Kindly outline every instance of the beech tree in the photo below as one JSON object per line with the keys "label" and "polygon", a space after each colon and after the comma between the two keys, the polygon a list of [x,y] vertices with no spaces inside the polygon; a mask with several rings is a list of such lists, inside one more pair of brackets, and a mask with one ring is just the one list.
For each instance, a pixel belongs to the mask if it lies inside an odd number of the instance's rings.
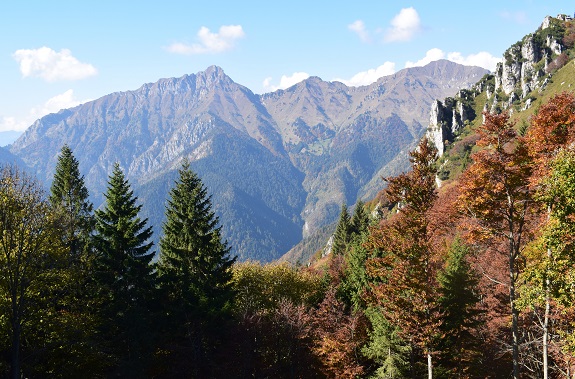
{"label": "beech tree", "polygon": [[516,293],[519,270],[518,260],[524,248],[527,217],[532,203],[532,194],[530,190],[528,180],[531,174],[532,166],[524,143],[518,138],[517,134],[509,120],[509,114],[495,114],[485,113],[485,121],[478,131],[480,138],[477,142],[483,149],[472,155],[473,163],[463,174],[460,181],[461,192],[458,200],[459,210],[472,221],[467,225],[470,239],[476,242],[484,242],[500,253],[507,255],[508,269],[508,277],[506,281],[508,288],[509,307],[512,319],[512,340],[513,378],[519,379],[519,310],[516,303],[517,297]]}
{"label": "beech tree", "polygon": [[394,217],[381,223],[379,227],[372,230],[367,245],[373,250],[379,251],[378,258],[368,259],[367,271],[370,278],[372,296],[376,305],[380,307],[388,321],[400,329],[400,336],[423,350],[427,360],[429,378],[433,377],[432,355],[434,351],[434,343],[440,321],[437,302],[438,294],[438,286],[436,281],[437,257],[430,243],[428,212],[436,198],[435,178],[436,172],[435,163],[437,151],[425,137],[414,151],[410,153],[412,168],[411,172],[387,179],[389,185],[385,191],[390,202],[396,204],[399,211]]}
{"label": "beech tree", "polygon": [[47,306],[61,283],[60,273],[63,266],[64,250],[60,242],[55,216],[50,207],[39,184],[15,167],[6,166],[0,169],[0,267],[0,322],[2,329],[7,331],[10,340],[8,352],[11,378],[17,379],[22,377],[22,350],[25,349],[30,353],[29,343],[35,339],[30,333],[34,326],[43,321],[43,317],[51,315]]}
{"label": "beech tree", "polygon": [[166,210],[166,220],[163,226],[163,234],[160,241],[160,256],[158,264],[159,283],[161,295],[165,303],[166,322],[177,328],[169,332],[181,343],[178,349],[182,352],[189,351],[196,375],[204,376],[209,374],[199,372],[199,363],[204,363],[210,350],[215,346],[213,338],[224,319],[223,316],[229,313],[234,294],[231,284],[232,274],[231,268],[236,258],[230,258],[228,244],[221,240],[219,221],[211,209],[211,199],[201,180],[190,168],[189,164],[186,160],[179,171],[179,177],[170,192]]}
{"label": "beech tree", "polygon": [[[572,94],[565,92],[554,97],[540,108],[537,114],[533,116],[526,138],[530,153],[534,160],[535,166],[531,182],[538,194],[538,199],[546,209],[547,217],[538,245],[545,253],[541,255],[532,250],[530,262],[526,276],[530,278],[530,282],[533,286],[528,291],[533,302],[530,306],[534,309],[541,306],[541,302],[535,299],[543,297],[544,314],[540,325],[543,332],[542,355],[543,375],[545,379],[549,377],[548,353],[550,318],[555,281],[559,279],[553,271],[553,263],[561,259],[553,255],[560,254],[561,249],[557,245],[557,233],[562,229],[557,229],[557,212],[564,213],[564,211],[555,211],[555,207],[565,207],[566,197],[570,193],[566,187],[566,179],[560,176],[569,172],[565,165],[570,162],[564,152],[561,159],[556,158],[575,138],[575,98]],[[540,295],[533,298],[533,288],[540,288]],[[558,182],[563,184],[562,192],[557,191]],[[565,224],[561,226],[563,231],[567,230]],[[550,178],[555,178],[556,182],[549,182]],[[540,283],[535,283],[537,278],[542,279]],[[539,269],[544,271],[537,274]]]}
{"label": "beech tree", "polygon": [[108,352],[121,361],[116,362],[118,374],[132,377],[142,375],[146,367],[148,350],[150,342],[149,324],[150,320],[149,309],[153,286],[152,267],[150,263],[154,254],[151,250],[153,243],[149,241],[152,235],[152,229],[146,225],[148,219],[140,219],[138,215],[142,206],[137,204],[138,199],[134,194],[118,163],[116,163],[110,176],[107,191],[104,195],[106,200],[104,207],[96,211],[96,234],[94,238],[94,246],[96,250],[95,269],[95,282],[99,304],[96,311],[99,316],[101,332],[106,340]]}
{"label": "beech tree", "polygon": [[[548,162],[549,173],[539,181],[538,199],[549,206],[545,224],[541,227],[539,238],[529,245],[527,251],[527,262],[525,270],[522,276],[525,283],[522,287],[523,306],[534,311],[540,308],[544,309],[544,314],[540,321],[543,332],[543,372],[544,378],[548,377],[551,370],[548,357],[550,349],[551,337],[554,333],[562,334],[566,341],[555,351],[563,349],[568,355],[575,353],[575,345],[570,337],[573,331],[573,326],[565,316],[555,322],[555,331],[551,330],[551,319],[553,314],[562,313],[566,315],[572,314],[574,310],[575,297],[571,290],[575,284],[575,242],[573,238],[575,231],[575,152],[568,150],[560,150],[552,161]],[[568,364],[566,371],[570,369]]]}

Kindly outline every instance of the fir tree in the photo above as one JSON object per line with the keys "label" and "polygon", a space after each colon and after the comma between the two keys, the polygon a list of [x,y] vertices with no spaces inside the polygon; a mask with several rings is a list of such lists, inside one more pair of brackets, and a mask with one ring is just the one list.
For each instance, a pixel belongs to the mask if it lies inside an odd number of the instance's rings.
{"label": "fir tree", "polygon": [[167,335],[173,335],[171,343],[181,343],[179,351],[185,354],[181,357],[189,367],[175,368],[181,371],[192,369],[198,375],[208,375],[198,364],[205,367],[211,359],[209,355],[215,343],[217,330],[222,328],[221,321],[230,309],[233,293],[231,285],[232,274],[231,267],[236,258],[230,258],[227,243],[221,241],[219,221],[211,209],[211,199],[199,177],[190,168],[189,164],[186,160],[179,172],[179,178],[170,192],[166,210],[166,218],[160,243],[161,252],[158,267],[160,289],[166,309],[166,318],[165,323],[168,327]]}
{"label": "fir tree", "polygon": [[333,243],[332,247],[332,251],[334,255],[343,255],[347,248],[347,246],[351,240],[351,221],[346,204],[342,204],[341,210],[338,223],[334,235]]}
{"label": "fir tree", "polygon": [[137,216],[142,206],[136,204],[137,200],[117,162],[108,183],[107,191],[104,195],[106,199],[105,207],[96,211],[96,233],[94,243],[97,251],[95,280],[102,303],[100,313],[104,338],[110,343],[111,352],[119,357],[118,374],[126,376],[137,376],[141,374],[146,360],[145,352],[149,341],[144,340],[149,336],[148,321],[148,307],[153,284],[151,260],[154,253],[150,251],[153,243],[148,241],[152,235],[152,228],[146,226],[147,219],[142,220]]}

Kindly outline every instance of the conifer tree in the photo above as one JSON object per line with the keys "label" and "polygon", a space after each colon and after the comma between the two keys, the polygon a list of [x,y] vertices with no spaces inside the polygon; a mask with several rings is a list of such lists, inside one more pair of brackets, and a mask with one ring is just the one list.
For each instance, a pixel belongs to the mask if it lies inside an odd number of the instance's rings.
{"label": "conifer tree", "polygon": [[341,210],[338,223],[334,235],[333,243],[332,247],[332,251],[334,255],[342,255],[346,250],[348,245],[351,240],[351,221],[346,204],[342,204]]}
{"label": "conifer tree", "polygon": [[[36,359],[36,366],[40,371],[58,373],[62,376],[76,376],[85,371],[86,365],[90,365],[92,372],[96,375],[96,366],[104,364],[105,360],[96,346],[96,322],[89,305],[93,305],[95,298],[89,288],[93,275],[94,252],[91,244],[95,226],[92,204],[89,199],[89,194],[79,170],[79,164],[68,145],[64,145],[58,158],[48,200],[59,228],[58,236],[63,248],[63,260],[64,268],[60,271],[59,285],[52,296],[52,300],[60,311],[49,313],[55,315],[50,326],[55,330],[50,334],[46,333],[46,324],[38,325],[39,333],[51,336],[43,343],[59,348],[43,348]],[[70,367],[65,371],[61,370],[62,366]]]}
{"label": "conifer tree", "polygon": [[236,258],[230,258],[228,244],[221,239],[219,220],[211,209],[211,199],[201,180],[190,168],[189,164],[186,160],[179,171],[179,177],[169,194],[166,211],[166,218],[160,243],[161,254],[158,264],[159,284],[167,315],[165,322],[170,329],[167,334],[175,336],[174,342],[182,344],[181,350],[190,352],[186,359],[197,375],[210,375],[202,371],[198,364],[206,364],[210,360],[209,353],[214,344],[214,330],[221,327],[220,322],[230,309],[233,293],[231,285],[232,273],[231,268]]}
{"label": "conifer tree", "polygon": [[67,145],[63,145],[57,162],[56,169],[51,187],[49,199],[51,204],[61,216],[60,222],[64,231],[64,243],[68,250],[71,259],[79,259],[81,255],[87,251],[90,241],[90,237],[94,228],[93,206],[89,199],[89,194],[84,182],[84,177],[80,174],[78,162],[74,156],[71,149]]}
{"label": "conifer tree", "polygon": [[478,329],[484,321],[482,315],[483,313],[479,306],[480,296],[478,292],[479,278],[467,260],[469,249],[460,239],[456,238],[449,249],[445,268],[438,273],[438,280],[440,287],[440,295],[439,302],[442,313],[442,323],[440,327],[442,337],[439,343],[439,350],[441,354],[441,366],[449,372],[449,377],[458,378],[466,378],[470,373],[477,372],[477,367],[474,367],[481,355],[478,337]]}
{"label": "conifer tree", "polygon": [[351,230],[354,237],[364,234],[367,230],[370,222],[370,218],[365,208],[365,204],[362,200],[358,200],[355,206],[354,212],[351,218]]}
{"label": "conifer tree", "polygon": [[142,206],[136,204],[138,199],[134,194],[118,163],[116,163],[108,183],[107,191],[104,195],[106,200],[104,208],[96,211],[96,233],[94,243],[97,252],[95,280],[101,302],[100,313],[104,338],[109,342],[112,353],[119,356],[120,361],[117,370],[120,375],[138,376],[144,368],[145,350],[149,341],[143,340],[149,335],[148,322],[148,309],[153,283],[151,260],[154,253],[150,251],[153,243],[148,241],[152,235],[152,228],[146,226],[147,219],[142,220],[137,216]]}

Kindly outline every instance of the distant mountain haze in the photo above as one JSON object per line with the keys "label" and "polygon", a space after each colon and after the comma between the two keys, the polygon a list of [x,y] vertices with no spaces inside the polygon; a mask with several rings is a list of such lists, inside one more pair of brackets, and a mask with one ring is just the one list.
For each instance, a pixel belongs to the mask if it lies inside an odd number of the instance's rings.
{"label": "distant mountain haze", "polygon": [[336,219],[342,203],[354,204],[358,198],[369,198],[384,186],[379,177],[395,173],[407,167],[407,153],[425,132],[429,124],[430,108],[435,99],[442,99],[476,83],[487,71],[478,67],[469,67],[442,60],[420,67],[405,69],[364,87],[348,87],[338,82],[326,82],[314,76],[287,89],[259,95],[229,78],[220,67],[213,66],[196,74],[149,83],[134,91],[120,92],[38,119],[8,150],[20,159],[43,181],[51,182],[58,154],[63,144],[68,144],[79,162],[96,206],[101,203],[108,176],[118,161],[143,205],[143,214],[155,226],[155,239],[160,236],[166,197],[183,159],[187,157],[212,194],[212,203],[221,223],[223,235],[240,259],[275,260],[306,236]]}

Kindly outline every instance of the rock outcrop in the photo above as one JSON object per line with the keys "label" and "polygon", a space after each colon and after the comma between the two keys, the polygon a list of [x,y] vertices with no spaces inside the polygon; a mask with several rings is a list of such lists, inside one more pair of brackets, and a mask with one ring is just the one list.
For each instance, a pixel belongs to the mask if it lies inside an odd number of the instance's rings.
{"label": "rock outcrop", "polygon": [[484,92],[487,100],[482,111],[499,112],[507,109],[511,112],[525,110],[531,106],[532,102],[529,96],[534,90],[542,90],[548,84],[552,69],[551,64],[558,60],[565,49],[563,38],[565,23],[573,19],[569,16],[563,14],[556,17],[546,17],[537,31],[528,35],[505,51],[502,61],[498,63],[493,75],[485,77],[473,87],[472,91],[462,91],[454,98],[447,98],[442,102],[437,100],[431,105],[429,127],[427,133],[428,138],[434,142],[441,156],[445,152],[446,144],[453,141],[459,130],[463,127],[466,120],[471,120],[477,115],[469,113],[474,109],[470,106],[475,96]]}

